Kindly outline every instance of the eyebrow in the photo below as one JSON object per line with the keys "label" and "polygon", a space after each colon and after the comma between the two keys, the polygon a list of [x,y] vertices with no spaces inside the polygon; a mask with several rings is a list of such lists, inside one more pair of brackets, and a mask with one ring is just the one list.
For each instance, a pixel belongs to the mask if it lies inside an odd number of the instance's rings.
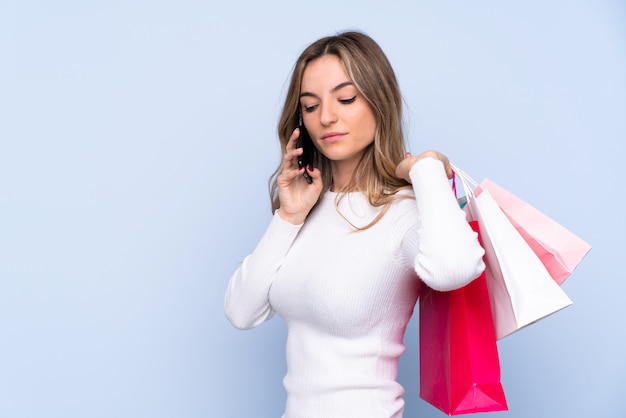
{"label": "eyebrow", "polygon": [[[346,81],[346,82],[341,83],[334,87],[331,91],[332,92],[336,92],[347,86],[355,85],[354,84],[354,83],[350,81]],[[313,93],[309,92],[302,92],[299,97],[316,97],[318,96]]]}

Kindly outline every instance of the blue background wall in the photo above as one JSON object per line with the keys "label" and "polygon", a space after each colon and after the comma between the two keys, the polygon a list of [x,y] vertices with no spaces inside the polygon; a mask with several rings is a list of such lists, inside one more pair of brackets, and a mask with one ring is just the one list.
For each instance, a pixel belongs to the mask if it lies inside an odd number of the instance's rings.
{"label": "blue background wall", "polygon": [[[624,239],[623,155],[626,136],[626,7],[623,1],[395,1],[240,2],[119,0],[77,1],[0,0],[0,418],[168,417],[279,417],[282,411],[285,329],[279,317],[252,331],[236,331],[224,318],[222,303],[227,281],[243,257],[251,251],[270,220],[267,179],[279,160],[275,127],[291,66],[303,48],[318,37],[351,27],[366,31],[381,44],[395,68],[408,105],[407,128],[411,150],[439,149],[478,180],[486,176],[517,194],[595,246],[564,286],[575,305],[499,343],[503,380],[511,411],[484,415],[495,417],[626,417],[624,398],[626,366]],[[419,399],[417,326],[411,321],[399,378],[406,388],[406,417],[439,417],[444,415]]]}

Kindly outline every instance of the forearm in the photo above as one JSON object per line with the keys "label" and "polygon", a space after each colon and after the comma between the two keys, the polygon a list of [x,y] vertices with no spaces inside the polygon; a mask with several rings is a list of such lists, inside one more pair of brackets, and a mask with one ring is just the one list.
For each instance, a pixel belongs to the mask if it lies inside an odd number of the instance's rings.
{"label": "forearm", "polygon": [[482,258],[484,251],[478,242],[476,234],[467,223],[465,214],[459,207],[455,197],[452,192],[442,162],[431,158],[427,158],[417,162],[410,172],[410,176],[415,194],[418,215],[414,264],[415,271],[426,284],[435,289],[444,291],[462,287],[480,275],[484,268]]}
{"label": "forearm", "polygon": [[224,304],[226,316],[235,327],[242,329],[247,329],[257,326],[271,317],[274,312],[269,301],[269,291],[282,262],[298,232],[302,225],[293,225],[285,221],[275,214],[267,230],[253,252],[247,256],[231,278],[226,292]]}

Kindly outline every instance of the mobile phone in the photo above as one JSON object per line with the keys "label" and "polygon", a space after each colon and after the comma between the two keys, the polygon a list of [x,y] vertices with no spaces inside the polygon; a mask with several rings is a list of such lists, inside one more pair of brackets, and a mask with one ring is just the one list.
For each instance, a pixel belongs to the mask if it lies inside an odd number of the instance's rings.
{"label": "mobile phone", "polygon": [[300,132],[296,144],[296,148],[303,148],[303,152],[297,159],[299,169],[304,167],[304,171],[303,175],[307,183],[311,184],[313,180],[307,170],[307,165],[313,165],[316,149],[303,123],[302,115],[300,112],[298,126]]}

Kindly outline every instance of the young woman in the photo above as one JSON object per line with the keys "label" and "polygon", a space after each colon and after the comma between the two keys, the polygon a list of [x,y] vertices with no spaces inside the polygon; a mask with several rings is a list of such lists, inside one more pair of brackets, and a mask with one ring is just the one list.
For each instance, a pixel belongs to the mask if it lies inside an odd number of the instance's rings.
{"label": "young woman", "polygon": [[[288,395],[284,418],[307,417],[340,418],[403,417],[403,389],[396,380],[399,356],[404,352],[403,335],[423,285],[442,291],[463,287],[483,271],[483,251],[456,201],[448,181],[451,171],[446,156],[431,150],[415,156],[406,153],[402,128],[402,99],[393,70],[381,48],[369,36],[355,31],[319,39],[304,50],[296,62],[278,128],[283,158],[272,179],[271,196],[274,216],[261,241],[232,276],[225,297],[226,316],[240,330],[258,326],[278,312],[289,328],[286,351],[288,370],[283,382]],[[308,133],[317,152],[314,163],[299,169],[297,160],[304,150],[296,146],[299,136]],[[305,127],[298,129],[300,119]]]}

